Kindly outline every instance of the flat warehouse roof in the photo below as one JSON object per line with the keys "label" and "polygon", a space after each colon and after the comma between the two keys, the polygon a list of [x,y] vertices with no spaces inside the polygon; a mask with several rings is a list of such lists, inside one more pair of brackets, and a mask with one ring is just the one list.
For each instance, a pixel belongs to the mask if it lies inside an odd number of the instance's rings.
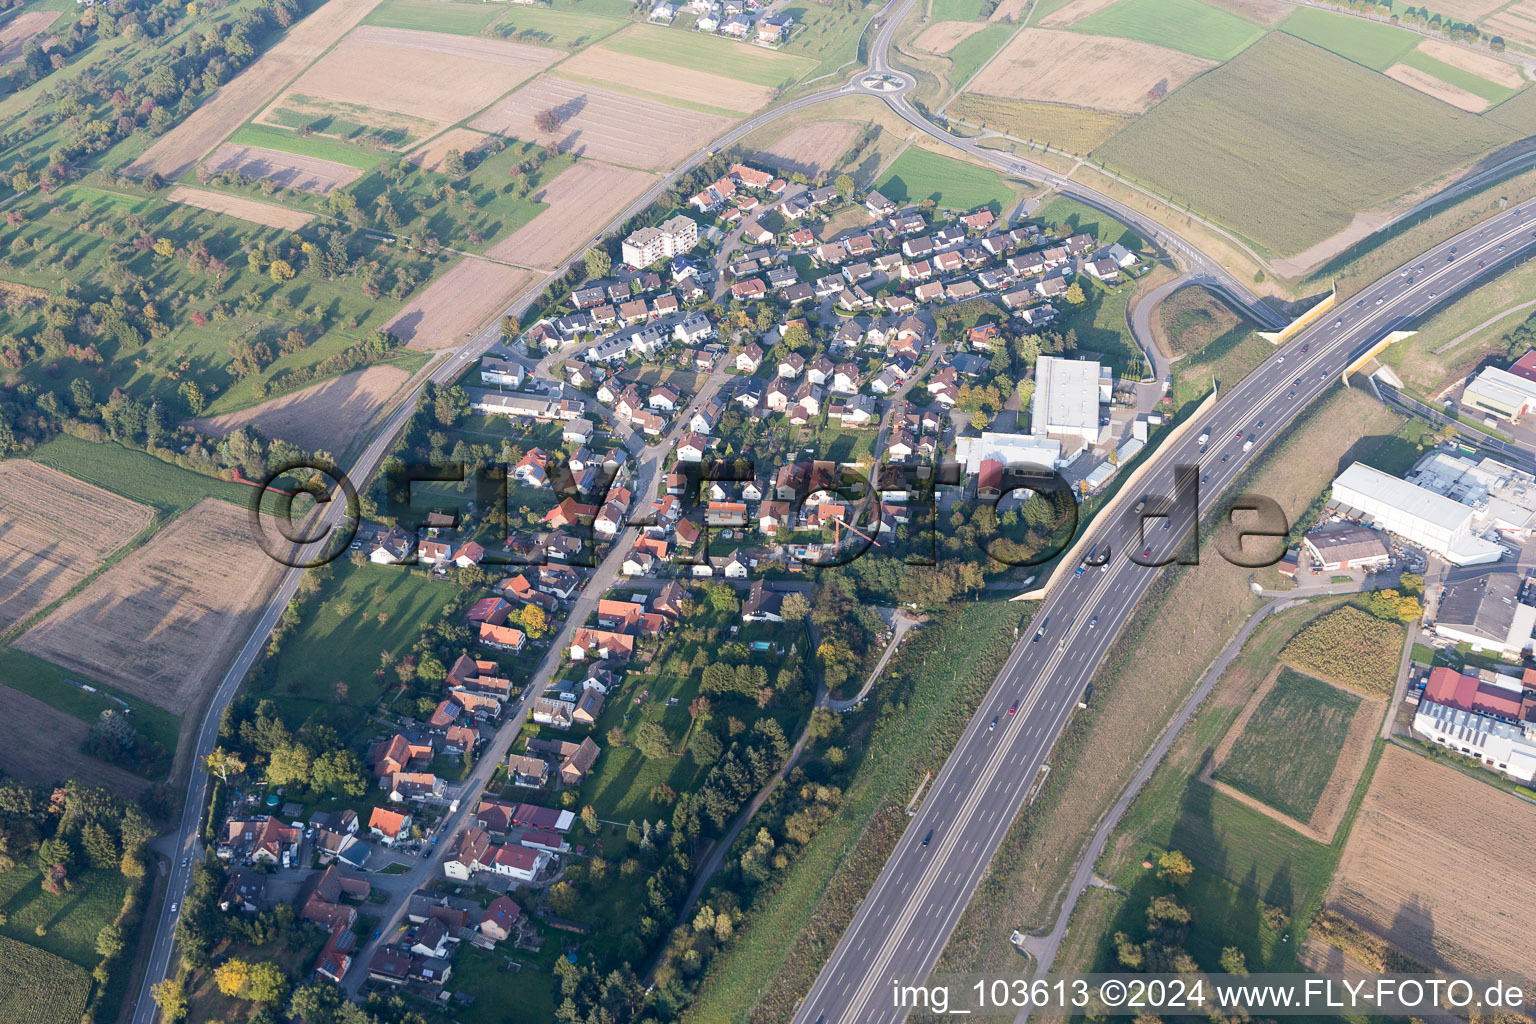
{"label": "flat warehouse roof", "polygon": [[1045,356],[1037,360],[1037,388],[1045,400],[1045,429],[1053,431],[1060,429],[1080,430],[1091,429],[1096,431],[1099,426],[1099,395],[1100,365],[1097,361],[1071,360]]}
{"label": "flat warehouse roof", "polygon": [[1382,472],[1357,461],[1344,470],[1334,481],[1334,496],[1347,504],[1359,504],[1352,497],[1356,495],[1393,508],[1446,530],[1455,530],[1468,520],[1474,510],[1469,507],[1419,486]]}

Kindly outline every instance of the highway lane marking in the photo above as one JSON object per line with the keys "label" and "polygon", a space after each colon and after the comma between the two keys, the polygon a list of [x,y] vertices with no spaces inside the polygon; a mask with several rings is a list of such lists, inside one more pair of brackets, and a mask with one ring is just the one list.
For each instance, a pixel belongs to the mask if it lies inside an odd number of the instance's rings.
{"label": "highway lane marking", "polygon": [[[1371,328],[1371,323],[1379,316],[1393,312],[1397,304],[1403,297],[1399,296],[1390,306],[1386,305],[1375,308],[1362,319],[1339,335],[1325,341],[1319,350],[1318,356],[1303,360],[1304,372],[1308,372],[1319,365],[1338,349],[1341,343],[1347,343],[1363,331]],[[1022,657],[1028,646],[1027,644],[1020,644],[1014,655],[1010,657],[1009,661],[1005,666],[1004,673],[999,676],[1000,681],[1003,674],[1009,674],[1017,668],[1017,663]],[[1481,252],[1493,246],[1519,232],[1518,230],[1511,230],[1497,236],[1482,245],[1476,252]],[[1251,377],[1249,380],[1241,383],[1234,390],[1229,398],[1221,404],[1235,403],[1238,397],[1254,383]],[[1039,679],[1031,690],[1030,711],[1034,707],[1041,692],[1040,681]],[[1047,658],[1047,665],[1042,678],[1049,676],[1059,664],[1060,658]],[[1112,558],[1112,565],[1116,571],[1111,574],[1100,574],[1107,577],[1118,576],[1119,570],[1124,568],[1125,559],[1116,560]],[[1226,475],[1233,475],[1249,461],[1240,459],[1238,463],[1234,464]],[[1102,585],[1091,595],[1088,607],[1092,608],[1100,597]],[[1072,706],[1072,702],[1064,702],[1063,707],[1056,717],[1058,722],[1065,713],[1069,712]],[[806,1004],[811,1004],[816,994],[816,989],[822,986],[813,985],[812,991],[807,995]],[[995,769],[986,773],[986,781],[990,783],[995,780],[997,773]],[[974,732],[969,731],[961,742],[974,742]],[[1079,636],[1081,627],[1076,631],[1072,630],[1072,624],[1068,624],[1069,638],[1075,633]],[[1275,401],[1278,394],[1278,388],[1269,395],[1271,402]],[[1102,528],[1107,532],[1113,530],[1113,523],[1108,523]],[[861,1007],[868,1001],[866,997],[858,1000],[857,1007]],[[978,724],[982,715],[978,715],[972,724],[973,731]],[[1250,414],[1245,422],[1255,419],[1256,413],[1250,409]],[[1210,419],[1215,419],[1219,409],[1213,409],[1210,414]],[[1444,269],[1435,275],[1433,279],[1438,280],[1444,273]],[[1366,288],[1362,294],[1368,295],[1372,293],[1373,288]],[[888,942],[882,950],[882,955],[887,952],[890,944]],[[939,857],[943,855],[946,845],[941,845]],[[1470,260],[1474,253],[1470,253],[1462,259]],[[953,843],[948,843],[947,848],[953,851]],[[1518,227],[1522,231],[1526,223],[1522,222]],[[1261,379],[1260,383],[1261,387],[1269,382]],[[1049,607],[1042,607],[1042,613],[1047,612]],[[1052,660],[1057,662],[1056,666],[1049,665]],[[931,889],[931,885],[923,887],[926,891]],[[1416,283],[1416,287],[1422,287],[1421,283]],[[897,853],[901,852],[899,843]],[[1276,368],[1283,364],[1276,363]],[[972,795],[979,791],[979,786]],[[968,805],[974,801],[966,801]],[[1112,631],[1106,630],[1106,635]],[[1097,543],[1093,548],[1097,550]],[[1511,254],[1511,256],[1518,254],[1518,249],[1516,254]],[[1181,529],[1181,537],[1184,530]],[[1106,578],[1105,583],[1110,582]],[[1057,649],[1059,655],[1061,649]],[[1066,599],[1062,596],[1061,601]],[[1264,377],[1269,377],[1267,373]],[[1217,488],[1218,493],[1221,488]],[[1317,389],[1320,391],[1325,389]],[[1160,473],[1156,475],[1164,475]]]}
{"label": "highway lane marking", "polygon": [[[1026,738],[1023,734],[1024,720],[1030,716],[1047,689],[1055,672],[1060,668],[1066,647],[1059,646],[1045,656],[1047,660],[1022,701],[1017,723],[1005,727],[1002,743],[996,744],[977,785],[972,788],[956,814],[954,827],[941,839],[938,850],[932,855],[931,866],[920,881],[915,898],[919,902],[925,900],[940,876],[937,867],[948,862],[964,832],[967,823],[974,819],[976,805],[987,793],[987,784],[992,783],[1007,760],[1005,756],[1017,740]],[[909,900],[890,939],[880,947],[875,958],[876,962],[855,994],[855,1001],[851,1009],[857,1015],[868,1001],[878,974],[890,959],[891,947],[897,943],[902,930],[908,928],[919,909]],[[1102,579],[1097,581],[1093,592],[1095,599],[1108,589],[1117,573],[1101,574]],[[979,734],[976,730],[983,716],[977,715],[966,735],[972,743]],[[1010,665],[1018,661],[1033,643],[1027,645],[1021,644],[1009,661]],[[1128,556],[1122,555],[1118,561],[1117,569],[1123,569],[1128,562]],[[1064,640],[1070,639],[1072,626],[1079,619],[1075,619],[1068,625]],[[909,828],[902,838],[916,834],[917,828]],[[901,840],[891,859],[903,852]],[[1034,753],[1042,760],[1046,751],[1038,750]],[[952,758],[940,772],[947,770],[953,762]],[[1068,707],[1076,702],[1066,702]]]}

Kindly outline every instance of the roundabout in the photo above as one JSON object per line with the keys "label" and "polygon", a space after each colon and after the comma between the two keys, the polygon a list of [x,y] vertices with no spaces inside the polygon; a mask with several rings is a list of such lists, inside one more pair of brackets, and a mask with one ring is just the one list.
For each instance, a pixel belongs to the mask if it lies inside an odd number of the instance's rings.
{"label": "roundabout", "polygon": [[867,92],[888,95],[893,95],[902,93],[909,89],[913,84],[911,79],[902,74],[894,72],[881,72],[863,75],[858,84],[860,89]]}

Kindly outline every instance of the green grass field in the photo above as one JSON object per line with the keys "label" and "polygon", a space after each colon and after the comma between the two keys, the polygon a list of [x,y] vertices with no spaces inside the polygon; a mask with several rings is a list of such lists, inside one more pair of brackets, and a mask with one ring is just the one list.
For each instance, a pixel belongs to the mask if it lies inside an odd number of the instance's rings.
{"label": "green grass field", "polygon": [[964,92],[951,101],[945,112],[952,117],[1006,133],[1020,139],[1036,141],[1071,152],[1087,154],[1105,142],[1134,120],[1130,116],[1054,103],[1014,100]]}
{"label": "green grass field", "polygon": [[[307,607],[301,625],[285,640],[276,662],[274,691],[262,694],[279,701],[293,727],[315,715],[338,726],[358,723],[384,690],[374,675],[382,651],[387,650],[398,658],[408,651],[423,624],[437,618],[448,601],[462,592],[453,583],[428,579],[421,571],[369,564],[358,568],[346,560],[337,560],[335,580],[325,589],[320,605]],[[347,684],[344,696],[335,688],[338,681]],[[391,674],[385,683],[395,682]]]}
{"label": "green grass field", "polygon": [[931,0],[930,21],[973,21],[980,17],[984,0]]}
{"label": "green grass field", "polygon": [[[92,969],[101,958],[95,951],[95,939],[101,927],[116,918],[126,892],[126,880],[116,871],[85,868],[72,873],[75,883],[74,890],[57,897],[41,889],[41,873],[30,866],[19,866],[0,874],[0,909],[5,910],[6,920],[0,927],[0,935],[35,946],[87,970]],[[40,936],[35,931],[40,924],[46,933]]]}
{"label": "green grass field", "polygon": [[283,152],[326,160],[367,171],[372,170],[391,158],[386,154],[370,151],[363,147],[316,135],[305,135],[280,127],[257,124],[246,124],[237,129],[227,140],[231,144],[263,147]]}
{"label": "green grass field", "polygon": [[1425,54],[1417,49],[1412,49],[1402,57],[1401,63],[1427,73],[1441,80],[1496,104],[1503,102],[1519,91],[1499,84]]}
{"label": "green grass field", "polygon": [[1185,355],[1202,352],[1235,330],[1245,335],[1253,325],[1225,302],[1202,286],[1195,285],[1178,290],[1166,298],[1157,309],[1156,314],[1164,345],[1173,354]]}
{"label": "green grass field", "polygon": [[1238,16],[1195,0],[1119,0],[1110,6],[1091,15],[1073,27],[1075,31],[1134,39],[1217,61],[1228,61],[1265,34],[1264,29]]}
{"label": "green grass field", "polygon": [[1014,33],[1015,25],[990,25],[960,41],[947,55],[953,66],[950,83],[957,89],[971,78],[981,66],[995,54]]}
{"label": "green grass field", "polygon": [[203,475],[160,460],[154,456],[109,442],[96,443],[61,434],[38,446],[28,454],[28,458],[85,481],[164,511],[176,511],[187,508],[206,498],[213,497],[246,508],[254,491],[253,487]]}
{"label": "green grass field", "polygon": [[781,9],[795,19],[796,28],[781,51],[817,60],[820,64],[813,77],[831,73],[845,64],[857,59],[859,38],[871,15],[869,9],[849,9],[827,6],[817,3],[795,3]]}
{"label": "green grass field", "polygon": [[[611,34],[624,26],[626,21],[598,14],[546,9],[540,5],[512,7],[491,26],[489,34],[496,37],[574,52]],[[436,0],[410,0],[424,7],[436,7]]]}
{"label": "green grass field", "polygon": [[601,48],[722,76],[762,86],[775,87],[793,83],[816,67],[816,62],[809,58],[775,53],[719,38],[646,25],[637,25],[604,41]]}
{"label": "green grass field", "polygon": [[1358,211],[1373,209],[1492,151],[1513,138],[1508,129],[1465,114],[1284,33],[1272,33],[1227,64],[1185,85],[1095,152],[1110,167],[1166,195],[1174,204],[1223,223],[1271,254],[1293,255],[1347,227]]}
{"label": "green grass field", "polygon": [[1330,778],[1339,752],[1361,702],[1359,697],[1285,667],[1254,712],[1213,777],[1304,823],[1309,820]]}
{"label": "green grass field", "polygon": [[363,24],[408,29],[416,29],[467,35],[477,35],[502,15],[501,5],[473,3],[443,2],[439,0],[387,0],[376,8],[363,20]]}
{"label": "green grass field", "polygon": [[1085,232],[1093,234],[1104,245],[1119,243],[1132,250],[1140,250],[1145,246],[1144,241],[1138,233],[1098,210],[1070,198],[1057,195],[1036,210],[1034,217],[1052,228],[1070,228],[1072,232]]}
{"label": "green grass field", "polygon": [[1016,196],[1014,188],[997,172],[916,148],[907,148],[876,181],[876,188],[896,202],[916,202],[933,197],[940,207],[956,210],[965,210],[995,203],[995,210],[1006,213]]}
{"label": "green grass field", "polygon": [[1311,8],[1300,8],[1279,25],[1279,29],[1371,69],[1381,71],[1395,63],[1418,44],[1420,36],[1407,30],[1342,14]]}

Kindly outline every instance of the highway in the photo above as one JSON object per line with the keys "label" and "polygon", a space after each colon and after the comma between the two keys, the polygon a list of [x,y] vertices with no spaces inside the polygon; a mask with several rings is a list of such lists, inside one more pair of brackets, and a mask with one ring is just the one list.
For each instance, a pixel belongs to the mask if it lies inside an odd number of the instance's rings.
{"label": "highway", "polygon": [[[1392,331],[1412,328],[1425,314],[1536,245],[1536,199],[1447,241],[1362,291],[1299,335],[1221,397],[1177,442],[1155,453],[1139,490],[1150,496],[1144,518],[1131,512],[1091,527],[1090,559],[1107,561],[1055,586],[1030,624],[1041,631],[1021,638],[794,1017],[795,1024],[886,1024],[904,1019],[908,1011],[891,1005],[891,980],[919,981],[932,969],[1095,669],[1162,565],[1171,561],[1197,519],[1210,510],[1268,440],[1329,387],[1359,354]],[[1185,504],[1170,508],[1176,466],[1199,466],[1198,514]],[[1251,437],[1259,441],[1250,453],[1242,447]],[[1211,432],[1207,446],[1198,444],[1204,430]]]}

